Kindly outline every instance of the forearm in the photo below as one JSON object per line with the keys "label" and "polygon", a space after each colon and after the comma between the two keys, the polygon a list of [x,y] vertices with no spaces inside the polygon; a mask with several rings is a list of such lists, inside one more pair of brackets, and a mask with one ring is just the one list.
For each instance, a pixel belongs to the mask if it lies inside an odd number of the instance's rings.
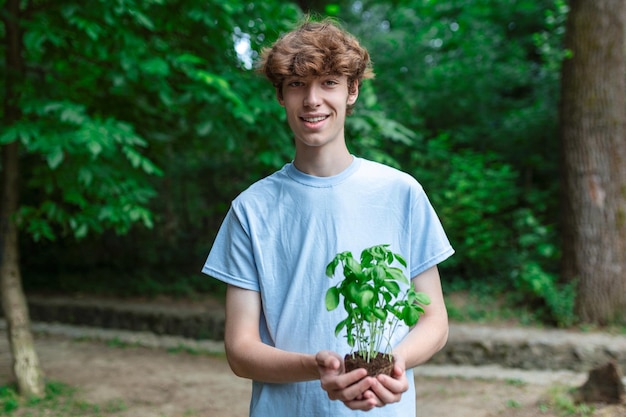
{"label": "forearm", "polygon": [[241,377],[269,383],[288,383],[319,379],[319,373],[314,355],[291,352],[278,349],[261,342],[249,341],[251,342],[226,343],[226,350],[228,361],[234,373]]}
{"label": "forearm", "polygon": [[448,336],[448,325],[447,316],[443,317],[423,317],[418,323],[397,346],[393,349],[393,353],[402,356],[405,360],[407,369],[415,367],[428,361],[431,357],[445,346]]}
{"label": "forearm", "polygon": [[226,303],[225,346],[228,361],[234,373],[241,377],[269,383],[284,383],[311,380],[319,378],[319,372],[314,355],[284,351],[271,346],[262,341],[259,332],[259,325],[261,306],[260,296],[258,292],[247,290],[229,285],[227,292]]}
{"label": "forearm", "polygon": [[417,324],[411,329],[407,335],[396,347],[392,352],[401,356],[405,359],[407,369],[414,367],[428,361],[431,357],[445,346],[448,336],[448,317],[443,295],[438,271],[436,267],[433,267],[413,278],[412,282],[416,291],[425,293],[430,297],[431,303],[424,307],[425,312],[420,318]]}

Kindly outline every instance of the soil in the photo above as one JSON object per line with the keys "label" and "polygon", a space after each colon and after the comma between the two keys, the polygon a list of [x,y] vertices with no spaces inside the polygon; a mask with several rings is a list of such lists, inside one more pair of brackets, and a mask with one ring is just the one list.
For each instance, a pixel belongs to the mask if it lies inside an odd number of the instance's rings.
{"label": "soil", "polygon": [[378,352],[375,357],[368,361],[365,355],[360,352],[355,352],[355,354],[346,354],[344,357],[344,365],[345,363],[346,373],[359,368],[363,368],[367,370],[369,376],[375,376],[382,374],[391,375],[393,368],[394,362],[390,359],[388,355]]}
{"label": "soil", "polygon": [[[157,348],[129,347],[122,344],[98,342],[51,335],[36,335],[36,347],[47,378],[77,387],[79,399],[98,404],[124,404],[125,411],[102,415],[122,417],[247,417],[250,394],[250,382],[235,376],[230,370],[225,358],[220,355],[195,354],[184,351],[171,352]],[[515,380],[425,376],[416,374],[417,416],[494,417],[559,417],[555,411],[540,411],[539,404],[547,398],[552,387],[546,385],[521,383]],[[9,356],[5,332],[0,330],[0,385],[6,384],[9,379]],[[626,406],[604,407],[594,414],[599,417],[626,416]]]}

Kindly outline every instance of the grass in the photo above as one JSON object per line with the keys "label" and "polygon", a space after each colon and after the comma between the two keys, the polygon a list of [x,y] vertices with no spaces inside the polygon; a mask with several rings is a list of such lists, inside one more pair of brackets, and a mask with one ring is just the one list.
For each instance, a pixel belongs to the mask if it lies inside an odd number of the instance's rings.
{"label": "grass", "polygon": [[56,381],[47,381],[45,389],[45,394],[43,398],[32,398],[22,399],[18,395],[14,386],[0,386],[0,416],[17,417],[95,417],[113,416],[122,411],[126,411],[127,407],[121,400],[115,400],[102,404],[93,404],[79,399],[77,395],[77,389]]}
{"label": "grass", "polygon": [[546,412],[550,409],[560,416],[569,417],[592,417],[596,408],[591,405],[582,403],[578,404],[574,402],[572,394],[572,388],[561,386],[554,386],[549,391],[546,398],[539,403],[539,410],[542,412]]}

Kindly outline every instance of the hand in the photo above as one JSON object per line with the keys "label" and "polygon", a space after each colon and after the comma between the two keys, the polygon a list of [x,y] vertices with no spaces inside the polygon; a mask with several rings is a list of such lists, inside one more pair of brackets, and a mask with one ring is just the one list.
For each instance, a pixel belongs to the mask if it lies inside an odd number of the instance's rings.
{"label": "hand", "polygon": [[329,351],[320,351],[316,356],[322,389],[326,391],[330,400],[338,400],[343,402],[349,409],[367,411],[377,406],[383,405],[377,396],[370,391],[373,384],[377,384],[376,379],[367,376],[367,371],[364,369],[357,369],[345,374],[342,358],[337,353]]}
{"label": "hand", "polygon": [[375,380],[370,389],[373,394],[374,392],[377,402],[377,406],[382,406],[400,401],[402,394],[408,390],[409,384],[406,375],[406,369],[405,360],[401,357],[397,355],[394,355],[395,362],[391,376],[385,375],[378,375]]}

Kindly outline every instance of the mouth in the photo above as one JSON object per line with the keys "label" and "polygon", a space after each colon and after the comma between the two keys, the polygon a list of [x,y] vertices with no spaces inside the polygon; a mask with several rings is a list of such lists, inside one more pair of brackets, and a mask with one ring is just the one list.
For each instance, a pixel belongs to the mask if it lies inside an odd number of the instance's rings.
{"label": "mouth", "polygon": [[325,120],[329,118],[329,116],[327,115],[317,115],[315,116],[301,116],[300,118],[304,123],[305,126],[312,129],[321,127]]}
{"label": "mouth", "polygon": [[322,115],[324,116],[305,117],[301,117],[299,118],[305,122],[314,124],[317,123],[318,123],[328,118],[330,116],[326,115]]}

